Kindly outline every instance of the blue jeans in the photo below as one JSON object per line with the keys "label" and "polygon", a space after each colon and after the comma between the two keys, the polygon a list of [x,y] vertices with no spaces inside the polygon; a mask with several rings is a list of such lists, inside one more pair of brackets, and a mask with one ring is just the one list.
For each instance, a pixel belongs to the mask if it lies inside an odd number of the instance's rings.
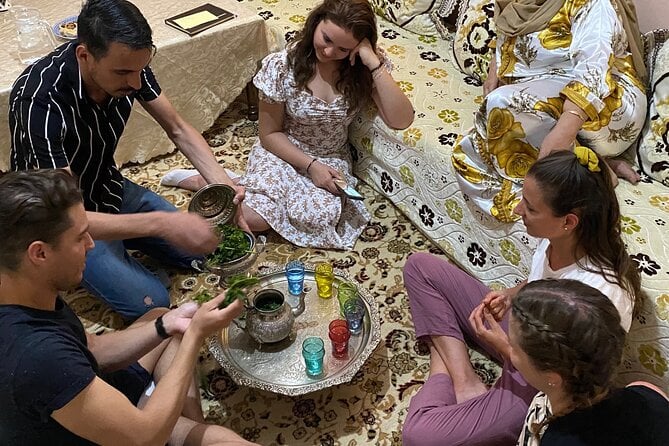
{"label": "blue jeans", "polygon": [[[140,251],[153,258],[170,265],[183,268],[190,268],[192,260],[201,258],[183,253],[162,239],[154,237],[146,237],[124,240],[96,240],[94,248],[88,253],[82,283],[87,290],[104,301],[127,320],[133,320],[155,307],[169,307],[170,303],[168,290],[159,278],[129,254],[128,249]],[[144,212],[161,211],[173,212],[178,211],[173,205],[157,194],[124,178],[124,194],[120,214],[128,214]]]}

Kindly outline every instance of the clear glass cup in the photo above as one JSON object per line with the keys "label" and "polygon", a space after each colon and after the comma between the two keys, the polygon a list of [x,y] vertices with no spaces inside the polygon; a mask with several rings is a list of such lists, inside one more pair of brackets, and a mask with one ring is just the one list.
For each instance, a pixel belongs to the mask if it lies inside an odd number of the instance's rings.
{"label": "clear glass cup", "polygon": [[323,373],[323,360],[325,352],[324,349],[324,343],[322,339],[318,337],[308,337],[303,341],[302,348],[302,354],[305,361],[306,370],[307,376],[316,377]]}
{"label": "clear glass cup", "polygon": [[10,8],[10,13],[13,19],[17,33],[18,55],[21,62],[25,64],[31,64],[52,51],[57,44],[52,34],[51,27],[46,21],[42,19],[40,12],[37,8],[28,7],[16,5]]}
{"label": "clear glass cup", "polygon": [[333,293],[332,289],[334,280],[334,273],[333,268],[331,264],[326,262],[318,263],[315,270],[315,278],[317,286],[317,292],[319,297],[326,299],[332,297]]}
{"label": "clear glass cup", "polygon": [[347,358],[350,335],[347,320],[337,319],[329,323],[328,334],[332,344],[332,357],[339,359]]}
{"label": "clear glass cup", "polygon": [[288,289],[290,294],[297,296],[301,295],[303,291],[304,279],[304,263],[298,260],[294,260],[287,263],[285,269],[286,275],[288,282]]}
{"label": "clear glass cup", "polygon": [[358,290],[356,285],[350,282],[341,282],[338,287],[337,297],[340,307],[340,312],[343,317],[344,313],[344,306],[345,302],[351,299],[358,299]]}
{"label": "clear glass cup", "polygon": [[349,331],[353,334],[357,334],[361,333],[363,327],[363,323],[364,317],[366,312],[364,304],[358,299],[349,299],[344,305],[344,314],[349,326]]}

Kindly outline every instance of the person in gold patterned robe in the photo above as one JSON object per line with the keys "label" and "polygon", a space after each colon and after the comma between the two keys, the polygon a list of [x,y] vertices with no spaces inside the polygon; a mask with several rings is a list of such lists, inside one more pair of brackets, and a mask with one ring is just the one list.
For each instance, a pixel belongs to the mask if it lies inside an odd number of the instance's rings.
{"label": "person in gold patterned robe", "polygon": [[502,222],[510,222],[518,219],[512,211],[519,201],[523,178],[533,162],[554,150],[573,150],[576,142],[589,147],[606,160],[613,173],[634,183],[639,179],[638,174],[622,161],[612,159],[625,151],[636,139],[643,125],[646,113],[645,79],[646,75],[634,6],[630,0],[495,0],[495,22],[498,33],[495,53],[484,88],[485,99],[475,119],[475,126],[454,148],[452,160],[457,179],[464,194],[485,213]]}

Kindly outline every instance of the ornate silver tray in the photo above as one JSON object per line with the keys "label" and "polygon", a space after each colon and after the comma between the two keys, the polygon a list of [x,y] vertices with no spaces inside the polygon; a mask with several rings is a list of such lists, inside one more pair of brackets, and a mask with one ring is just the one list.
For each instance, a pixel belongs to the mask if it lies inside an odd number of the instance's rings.
{"label": "ornate silver tray", "polygon": [[[274,344],[259,344],[234,323],[217,335],[208,338],[207,344],[212,354],[234,381],[239,385],[257,388],[286,395],[300,395],[350,381],[380,342],[380,324],[377,304],[366,290],[358,286],[358,292],[366,308],[362,333],[350,337],[348,359],[333,359],[331,344],[328,335],[328,325],[331,320],[341,318],[337,296],[338,285],[345,280],[356,284],[345,271],[335,269],[333,297],[329,299],[318,298],[314,276],[314,266],[307,264],[305,268],[305,311],[295,319],[293,331],[287,339]],[[324,372],[320,377],[313,378],[306,375],[301,349],[302,341],[309,336],[320,336],[325,343]],[[272,264],[260,264],[260,282],[251,293],[267,288],[277,289],[284,293],[287,302],[294,307],[298,305],[298,296],[289,295],[284,268]]]}

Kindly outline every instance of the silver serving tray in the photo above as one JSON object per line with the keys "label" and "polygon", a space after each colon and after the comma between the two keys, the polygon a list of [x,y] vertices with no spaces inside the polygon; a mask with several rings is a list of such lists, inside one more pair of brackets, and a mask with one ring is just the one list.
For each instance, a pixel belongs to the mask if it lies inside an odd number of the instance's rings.
{"label": "silver serving tray", "polygon": [[[358,292],[366,308],[362,333],[350,337],[348,358],[342,359],[333,358],[331,344],[327,334],[330,320],[341,318],[337,296],[338,285],[344,280],[357,284],[345,271],[335,269],[333,297],[329,299],[321,299],[317,294],[313,265],[305,265],[305,311],[296,317],[293,331],[287,339],[273,344],[259,344],[234,323],[217,335],[208,338],[207,343],[210,351],[223,368],[238,385],[256,388],[286,395],[301,395],[350,381],[374,350],[380,341],[380,324],[378,312],[378,305],[368,291],[358,286]],[[302,341],[309,336],[320,336],[325,343],[324,371],[321,376],[313,378],[306,375],[301,349]],[[277,289],[284,293],[287,302],[294,307],[298,305],[298,296],[289,295],[287,281],[283,267],[265,263],[260,265],[260,281],[250,293],[267,288]]]}

